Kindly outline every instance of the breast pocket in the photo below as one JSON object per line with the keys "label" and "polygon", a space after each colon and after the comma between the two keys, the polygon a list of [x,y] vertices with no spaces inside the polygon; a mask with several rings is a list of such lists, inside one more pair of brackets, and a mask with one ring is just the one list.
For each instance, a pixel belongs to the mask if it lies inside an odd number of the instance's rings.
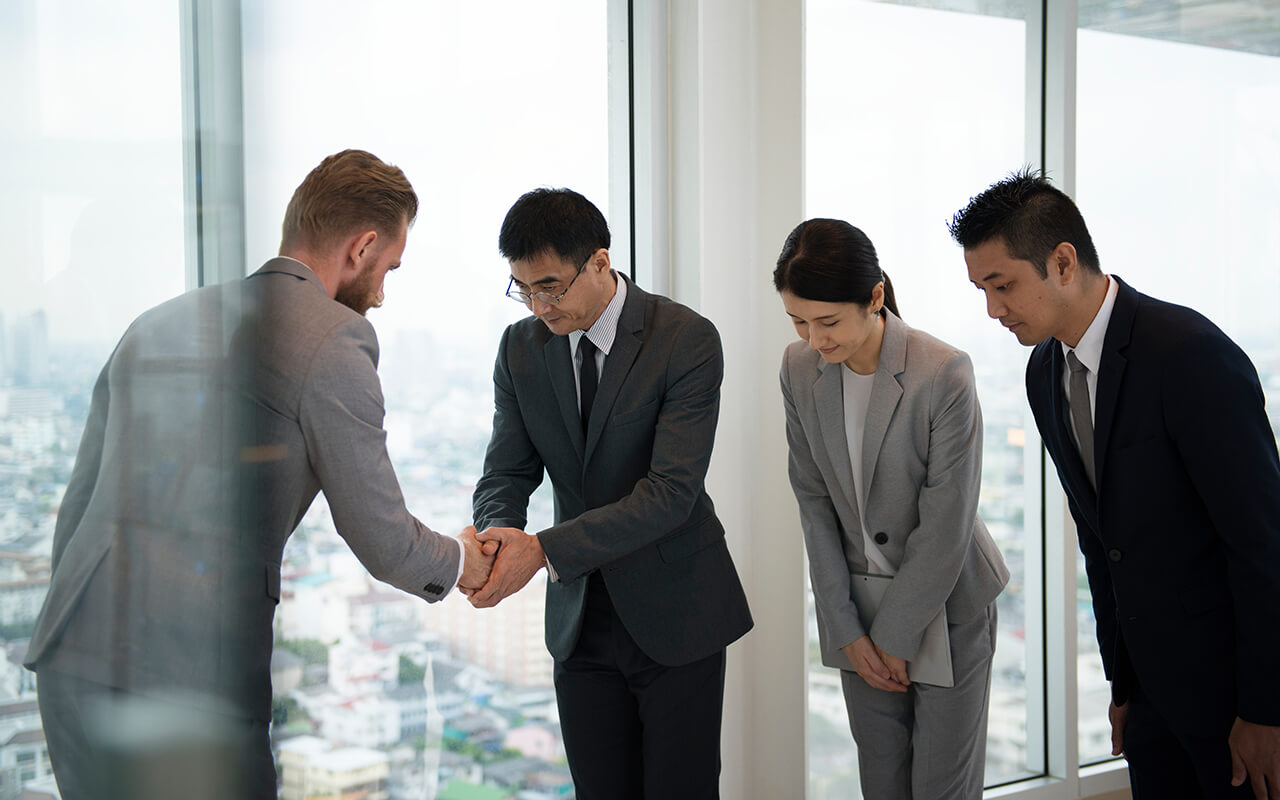
{"label": "breast pocket", "polygon": [[612,416],[608,422],[608,427],[616,428],[646,422],[651,425],[655,423],[660,406],[660,401],[656,398],[640,406]]}

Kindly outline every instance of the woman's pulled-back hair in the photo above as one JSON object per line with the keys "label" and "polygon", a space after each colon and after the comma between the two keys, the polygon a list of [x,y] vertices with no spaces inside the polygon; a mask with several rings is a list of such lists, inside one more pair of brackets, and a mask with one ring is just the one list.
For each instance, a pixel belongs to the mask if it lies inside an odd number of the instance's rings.
{"label": "woman's pulled-back hair", "polygon": [[880,267],[874,245],[861,230],[842,220],[815,218],[801,223],[787,236],[772,277],[777,292],[787,291],[799,298],[821,302],[870,304],[875,285],[884,281],[884,306],[900,317],[892,284]]}

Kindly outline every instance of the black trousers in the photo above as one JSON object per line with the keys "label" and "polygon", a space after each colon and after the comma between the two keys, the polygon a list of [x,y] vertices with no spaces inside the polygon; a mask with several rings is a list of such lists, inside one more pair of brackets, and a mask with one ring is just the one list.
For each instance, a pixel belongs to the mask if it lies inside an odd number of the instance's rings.
{"label": "black trousers", "polygon": [[194,800],[271,800],[277,797],[276,776],[266,723],[205,709],[195,697],[168,699],[139,695],[43,667],[38,671],[38,699],[49,755],[62,800],[158,800],[177,796]]}
{"label": "black trousers", "polygon": [[1142,691],[1140,683],[1136,680],[1130,692],[1124,738],[1125,755],[1128,762],[1133,800],[1250,800],[1254,797],[1248,779],[1239,787],[1231,786],[1231,759],[1227,739],[1229,728],[1219,731],[1204,731],[1202,735],[1190,735],[1174,731],[1159,710],[1152,705]]}
{"label": "black trousers", "polygon": [[618,617],[602,580],[594,573],[589,580],[583,627],[573,655],[555,664],[554,679],[563,737],[577,800],[714,800],[719,797],[720,735],[725,673],[725,650],[684,666],[659,665],[640,650]]}

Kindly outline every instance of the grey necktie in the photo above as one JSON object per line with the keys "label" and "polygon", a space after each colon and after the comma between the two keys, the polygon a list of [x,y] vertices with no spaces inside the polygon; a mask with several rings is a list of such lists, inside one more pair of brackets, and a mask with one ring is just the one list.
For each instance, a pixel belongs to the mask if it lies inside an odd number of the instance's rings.
{"label": "grey necktie", "polygon": [[1070,372],[1068,391],[1071,417],[1079,443],[1079,452],[1084,465],[1086,474],[1091,484],[1096,488],[1094,460],[1094,436],[1090,398],[1087,381],[1088,370],[1079,360],[1073,351],[1068,351],[1066,359]]}
{"label": "grey necktie", "polygon": [[598,384],[598,378],[595,355],[598,349],[592,341],[584,334],[579,341],[578,350],[581,357],[579,368],[580,398],[580,410],[582,428],[585,434],[588,427],[588,423]]}

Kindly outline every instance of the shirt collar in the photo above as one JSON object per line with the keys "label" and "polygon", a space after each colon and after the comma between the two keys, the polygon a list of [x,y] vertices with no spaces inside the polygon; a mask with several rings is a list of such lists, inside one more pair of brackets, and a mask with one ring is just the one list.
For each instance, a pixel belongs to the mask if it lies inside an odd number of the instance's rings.
{"label": "shirt collar", "polygon": [[[621,275],[613,271],[616,281],[616,288],[614,296],[596,321],[585,333],[592,342],[604,355],[608,355],[616,338],[618,324],[627,293],[627,280]],[[584,333],[580,329],[569,333],[570,352],[576,355],[579,342]]]}
{"label": "shirt collar", "polygon": [[1103,346],[1106,332],[1118,292],[1118,281],[1107,275],[1108,287],[1104,301],[1090,325],[1079,341],[1075,348],[1068,347],[1065,343],[1061,343],[1064,356],[1074,349],[1076,357],[1089,371],[1096,375],[1100,367]]}

